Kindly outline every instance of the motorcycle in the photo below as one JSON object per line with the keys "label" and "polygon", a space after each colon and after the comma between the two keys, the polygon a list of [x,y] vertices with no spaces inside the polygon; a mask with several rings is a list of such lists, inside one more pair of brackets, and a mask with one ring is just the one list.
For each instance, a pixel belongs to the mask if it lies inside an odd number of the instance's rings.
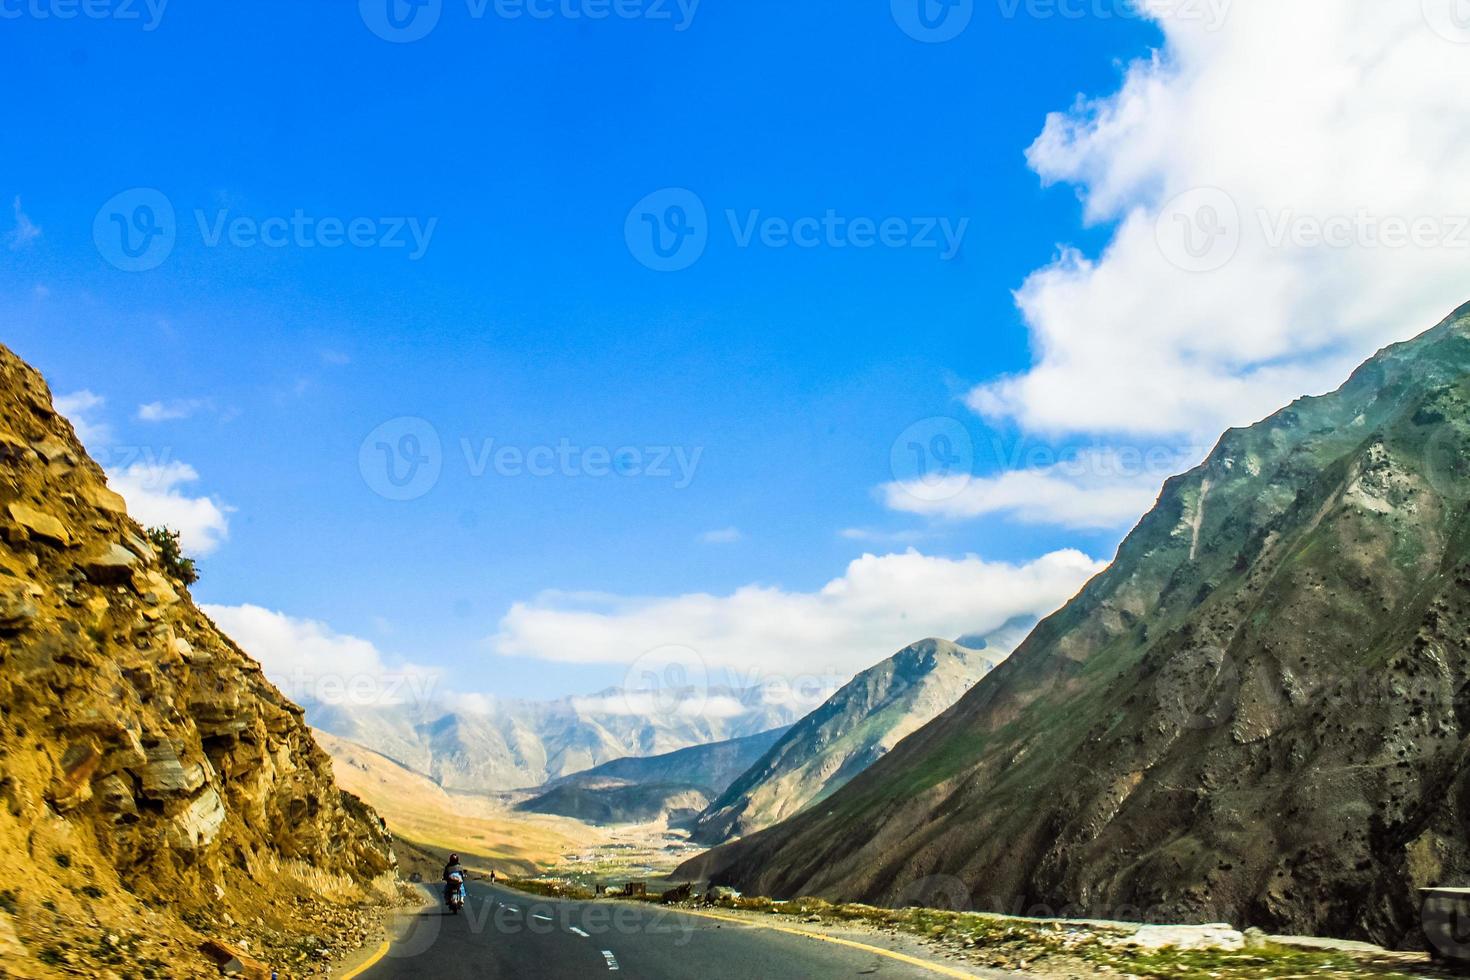
{"label": "motorcycle", "polygon": [[446,887],[446,895],[445,900],[451,914],[457,915],[465,906],[466,892],[463,875],[459,873],[454,873],[449,876],[449,880]]}

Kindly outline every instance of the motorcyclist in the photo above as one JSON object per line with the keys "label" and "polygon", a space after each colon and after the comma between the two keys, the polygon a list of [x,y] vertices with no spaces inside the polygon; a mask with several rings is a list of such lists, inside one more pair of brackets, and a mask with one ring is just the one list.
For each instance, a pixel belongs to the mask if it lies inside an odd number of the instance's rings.
{"label": "motorcyclist", "polygon": [[445,903],[449,904],[453,895],[460,888],[467,875],[466,871],[460,862],[460,856],[456,853],[452,853],[449,858],[444,870],[442,878],[445,884],[444,897]]}

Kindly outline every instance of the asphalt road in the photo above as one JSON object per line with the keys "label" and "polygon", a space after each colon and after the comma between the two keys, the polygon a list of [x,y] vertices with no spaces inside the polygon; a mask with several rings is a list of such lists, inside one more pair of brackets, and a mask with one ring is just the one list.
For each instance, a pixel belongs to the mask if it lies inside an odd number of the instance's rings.
{"label": "asphalt road", "polygon": [[609,901],[571,902],[545,899],[482,883],[471,883],[465,912],[452,917],[441,906],[417,910],[398,924],[398,935],[387,956],[361,975],[364,980],[458,980],[462,978],[517,978],[521,980],[582,980],[600,975],[641,980],[704,978],[715,980],[805,980],[809,978],[871,977],[928,980],[960,972],[946,964],[940,973],[861,949],[765,929],[692,916],[641,903]]}

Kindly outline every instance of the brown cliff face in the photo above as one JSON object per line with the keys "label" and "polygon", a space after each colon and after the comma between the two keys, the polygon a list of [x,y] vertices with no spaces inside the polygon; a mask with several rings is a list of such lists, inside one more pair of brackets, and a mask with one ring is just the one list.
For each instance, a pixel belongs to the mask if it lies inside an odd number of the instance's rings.
{"label": "brown cliff face", "polygon": [[312,931],[322,901],[346,905],[392,892],[394,862],[385,828],[374,812],[336,787],[329,759],[314,741],[298,709],[263,678],[259,665],[216,629],[165,567],[53,404],[41,375],[0,345],[0,976],[96,975],[143,976],[219,975],[198,948],[207,937],[233,939]]}

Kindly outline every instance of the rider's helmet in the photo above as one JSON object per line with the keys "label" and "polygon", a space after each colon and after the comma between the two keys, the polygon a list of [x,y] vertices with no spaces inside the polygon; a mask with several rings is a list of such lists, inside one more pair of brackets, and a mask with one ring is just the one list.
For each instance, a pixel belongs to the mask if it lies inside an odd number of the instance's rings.
{"label": "rider's helmet", "polygon": [[456,853],[451,853],[449,857],[449,864],[456,864],[460,863],[460,856]]}

